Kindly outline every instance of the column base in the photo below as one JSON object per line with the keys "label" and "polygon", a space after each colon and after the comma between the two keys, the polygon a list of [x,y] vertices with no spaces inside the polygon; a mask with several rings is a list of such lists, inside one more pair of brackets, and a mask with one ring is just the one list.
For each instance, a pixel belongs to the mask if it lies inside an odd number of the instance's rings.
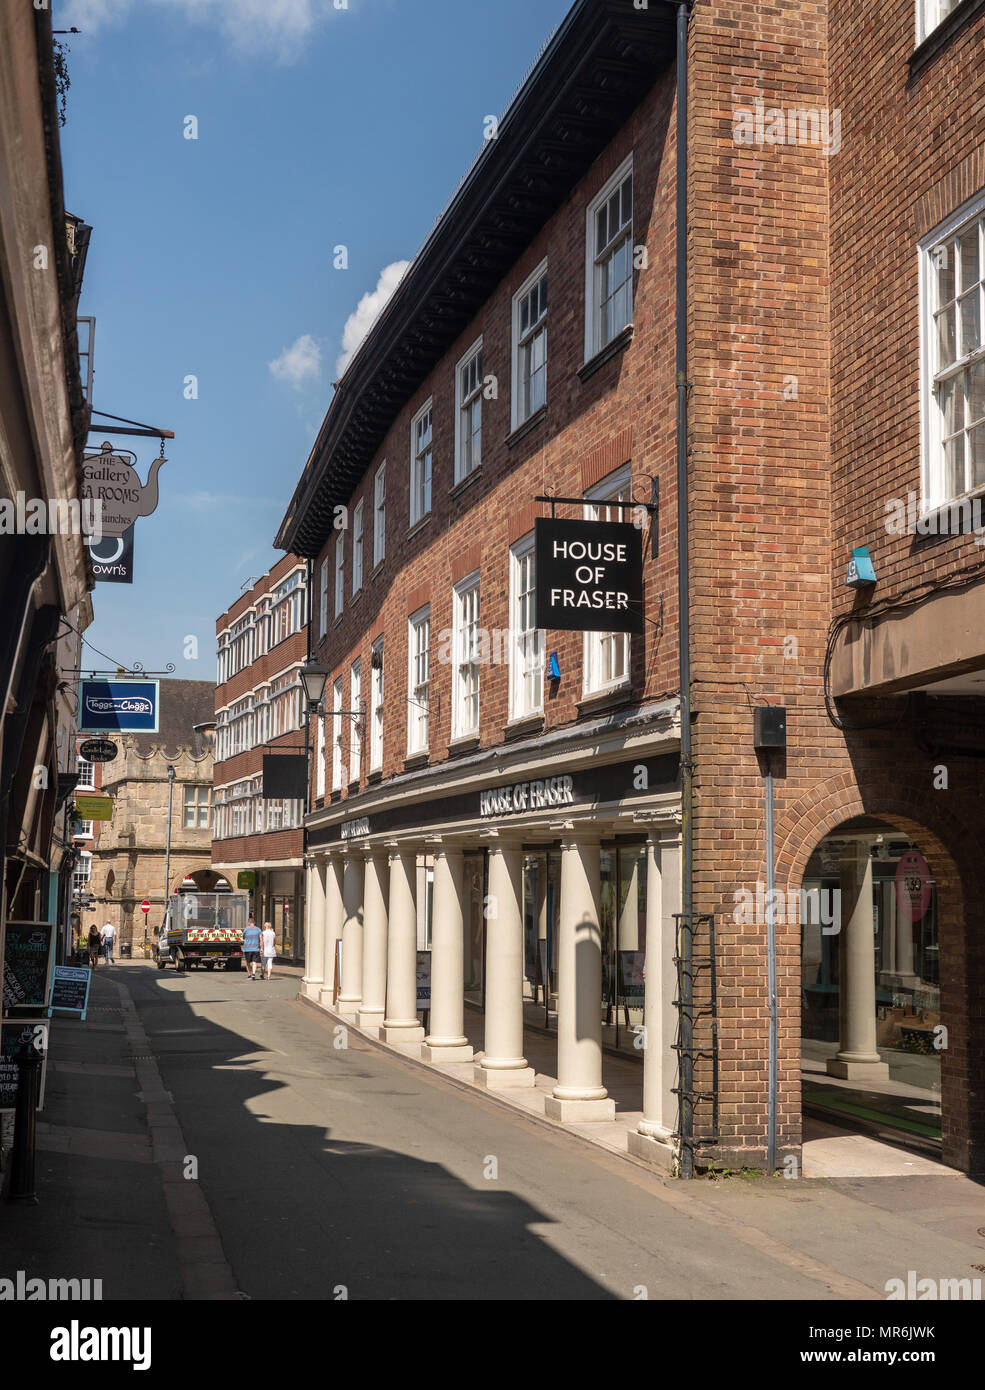
{"label": "column base", "polygon": [[559,1099],[554,1096],[547,1096],[545,1100],[545,1113],[548,1117],[564,1123],[598,1122],[615,1121],[615,1102],[611,1099],[583,1100]]}
{"label": "column base", "polygon": [[308,998],[318,1002],[323,988],[323,980],[311,980],[303,979],[301,983],[304,995]]}
{"label": "column base", "polygon": [[362,1001],[360,997],[352,998],[347,998],[340,996],[337,1002],[337,1011],[355,1020],[361,1007]]}
{"label": "column base", "polygon": [[488,1089],[508,1089],[524,1087],[532,1087],[535,1083],[535,1070],[531,1067],[511,1069],[487,1069],[481,1064],[474,1066],[473,1082]]}
{"label": "column base", "polygon": [[336,1005],[333,999],[334,990],[330,987],[327,988],[323,987],[319,991],[317,1001],[321,1007],[334,1010]]}
{"label": "column base", "polygon": [[675,1154],[673,1146],[669,1138],[663,1139],[636,1131],[631,1131],[627,1137],[627,1150],[630,1155],[666,1169],[672,1166]]}
{"label": "column base", "polygon": [[881,1060],[869,1061],[848,1060],[837,1057],[827,1059],[826,1068],[827,1074],[841,1079],[878,1081],[890,1079],[889,1064]]}
{"label": "column base", "polygon": [[380,1029],[380,1039],[387,1044],[410,1044],[423,1043],[425,1036],[424,1028],[419,1024],[414,1025],[388,1024],[384,1023]]}
{"label": "column base", "polygon": [[434,1063],[465,1062],[471,1062],[474,1057],[474,1050],[472,1046],[466,1043],[462,1044],[441,1044],[426,1040],[421,1049],[422,1060]]}
{"label": "column base", "polygon": [[374,1029],[379,1030],[383,1024],[385,1011],[381,1008],[376,1009],[370,1008],[361,1008],[357,1016],[357,1026],[361,1029]]}

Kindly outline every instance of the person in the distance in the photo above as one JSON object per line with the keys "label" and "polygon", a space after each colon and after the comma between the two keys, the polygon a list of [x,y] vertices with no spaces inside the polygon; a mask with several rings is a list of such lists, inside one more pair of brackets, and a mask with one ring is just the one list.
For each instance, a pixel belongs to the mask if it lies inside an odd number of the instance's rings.
{"label": "person in the distance", "polygon": [[112,923],[108,921],[104,925],[101,932],[101,941],[103,945],[105,954],[105,959],[107,964],[113,964],[113,953],[116,929]]}
{"label": "person in the distance", "polygon": [[272,976],[272,967],[276,952],[275,935],[270,922],[265,922],[262,937],[262,950],[264,969],[264,978],[269,981]]}
{"label": "person in the distance", "polygon": [[243,952],[249,979],[254,979],[260,967],[261,953],[261,934],[252,917],[244,930],[243,939]]}

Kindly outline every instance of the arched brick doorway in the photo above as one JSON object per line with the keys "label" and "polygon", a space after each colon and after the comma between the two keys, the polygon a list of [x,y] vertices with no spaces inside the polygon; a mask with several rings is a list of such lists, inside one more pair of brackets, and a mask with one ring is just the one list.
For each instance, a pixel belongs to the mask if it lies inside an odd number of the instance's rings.
{"label": "arched brick doorway", "polygon": [[[948,809],[945,791],[937,793],[897,778],[891,791],[861,793],[851,778],[843,776],[812,790],[778,820],[776,885],[790,897],[812,882],[808,871],[825,841],[889,837],[890,852],[899,847],[892,840],[911,842],[927,862],[934,880],[939,991],[939,1019],[946,1029],[946,1045],[940,1051],[941,1155],[945,1163],[965,1171],[980,1171],[985,1165],[985,1109],[975,1077],[985,1053],[985,1022],[974,1002],[985,987],[983,933],[973,905],[981,902],[985,879],[978,827],[960,822]],[[781,1017],[786,1019],[785,1073],[790,1079],[799,1074],[802,1015],[804,1004],[802,965],[799,941],[787,938],[792,948],[780,1000]]]}

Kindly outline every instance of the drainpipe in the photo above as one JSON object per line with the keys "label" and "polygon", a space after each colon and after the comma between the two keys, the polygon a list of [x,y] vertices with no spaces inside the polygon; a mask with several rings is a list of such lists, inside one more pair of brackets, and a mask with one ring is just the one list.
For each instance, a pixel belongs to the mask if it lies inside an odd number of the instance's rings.
{"label": "drainpipe", "polygon": [[693,836],[692,831],[693,777],[691,730],[690,611],[689,596],[687,374],[688,363],[687,280],[688,225],[687,220],[687,110],[689,5],[683,2],[677,7],[676,176],[676,463],[678,554],[678,599],[682,806],[682,929],[680,944],[682,963],[680,1050],[679,1169],[682,1178],[694,1177],[693,1136],[692,991]]}

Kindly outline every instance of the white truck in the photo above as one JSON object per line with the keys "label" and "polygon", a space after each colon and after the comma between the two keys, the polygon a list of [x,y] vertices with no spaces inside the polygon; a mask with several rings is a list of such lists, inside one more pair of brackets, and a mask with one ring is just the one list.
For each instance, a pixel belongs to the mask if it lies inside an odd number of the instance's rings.
{"label": "white truck", "polygon": [[241,969],[243,950],[243,934],[249,918],[250,896],[244,892],[207,893],[201,892],[187,892],[172,896],[158,942],[158,969],[164,969],[171,962],[180,970],[201,966],[210,971],[222,963],[226,969]]}

